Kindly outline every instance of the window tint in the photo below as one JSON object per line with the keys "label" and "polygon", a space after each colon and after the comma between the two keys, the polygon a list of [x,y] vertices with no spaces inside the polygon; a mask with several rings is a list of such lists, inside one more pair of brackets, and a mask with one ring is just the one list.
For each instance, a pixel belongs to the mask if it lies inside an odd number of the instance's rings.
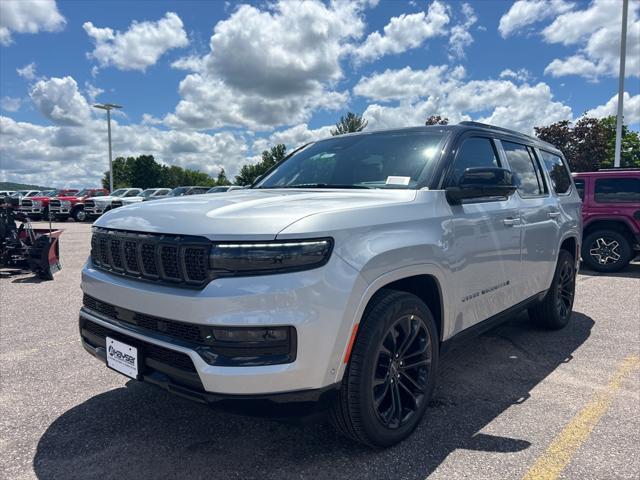
{"label": "window tint", "polygon": [[584,200],[584,196],[585,182],[583,179],[575,179],[574,182],[575,185],[579,195],[582,200]]}
{"label": "window tint", "polygon": [[506,141],[502,141],[502,143],[508,162],[510,168],[515,178],[515,182],[519,192],[523,196],[532,196],[544,194],[544,188],[542,184],[532,156],[529,150],[526,146]]}
{"label": "window tint", "polygon": [[440,153],[439,147],[443,134],[407,133],[377,133],[351,136],[338,136],[314,143],[299,151],[280,164],[253,188],[316,188],[320,186],[329,188],[333,186],[341,188],[385,188],[398,189],[417,188],[422,175],[433,167]]}
{"label": "window tint", "polygon": [[554,154],[549,153],[545,151],[540,151],[544,166],[548,173],[551,180],[551,183],[556,193],[563,194],[569,192],[571,185],[571,179],[568,171],[561,158]]}
{"label": "window tint", "polygon": [[126,193],[125,197],[131,197],[138,196],[140,192],[136,190],[133,190]]}
{"label": "window tint", "polygon": [[608,203],[621,202],[625,203],[632,202],[640,202],[640,178],[612,178],[610,179],[598,179],[595,183],[595,201],[601,203]]}
{"label": "window tint", "polygon": [[99,197],[100,196],[105,196],[105,193],[102,191],[97,191],[93,196]]}
{"label": "window tint", "polygon": [[449,181],[449,185],[457,185],[461,179],[462,175],[467,168],[480,167],[499,167],[499,163],[491,140],[487,138],[473,137],[464,140],[459,150],[454,162],[452,172]]}

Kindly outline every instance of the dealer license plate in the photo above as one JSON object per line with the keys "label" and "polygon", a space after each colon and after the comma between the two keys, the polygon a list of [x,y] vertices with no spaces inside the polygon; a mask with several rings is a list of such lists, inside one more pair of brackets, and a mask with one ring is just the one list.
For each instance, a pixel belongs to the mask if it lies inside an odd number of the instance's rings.
{"label": "dealer license plate", "polygon": [[137,348],[108,337],[106,337],[106,346],[107,366],[125,375],[135,379],[138,379],[138,352]]}

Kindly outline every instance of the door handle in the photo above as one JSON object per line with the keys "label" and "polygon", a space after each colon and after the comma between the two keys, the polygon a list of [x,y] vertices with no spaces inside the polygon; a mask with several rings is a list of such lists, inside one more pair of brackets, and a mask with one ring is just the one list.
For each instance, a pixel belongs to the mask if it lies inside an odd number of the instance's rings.
{"label": "door handle", "polygon": [[560,216],[561,214],[560,212],[556,211],[552,212],[549,212],[548,215],[549,218],[556,218]]}
{"label": "door handle", "polygon": [[520,218],[505,218],[503,221],[504,225],[510,226],[519,225],[521,221]]}

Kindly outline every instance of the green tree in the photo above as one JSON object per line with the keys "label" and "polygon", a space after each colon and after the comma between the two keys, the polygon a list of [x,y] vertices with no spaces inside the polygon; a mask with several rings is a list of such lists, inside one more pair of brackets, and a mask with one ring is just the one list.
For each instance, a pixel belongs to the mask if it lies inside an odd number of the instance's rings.
{"label": "green tree", "polygon": [[255,164],[246,164],[241,168],[239,174],[234,178],[237,185],[251,185],[258,177],[262,175],[273,166],[283,160],[286,156],[286,146],[283,144],[278,144],[270,149],[262,152],[262,157],[261,161]]}
{"label": "green tree", "polygon": [[340,135],[348,133],[360,132],[368,125],[368,121],[364,119],[362,115],[350,112],[348,112],[346,116],[341,116],[340,120],[335,124],[336,128],[331,130],[331,134],[334,136]]}
{"label": "green tree", "polygon": [[[640,168],[640,136],[637,132],[629,130],[627,126],[623,125],[622,131],[621,154],[621,167],[633,167]],[[616,116],[609,116],[600,119],[600,123],[607,132],[606,159],[601,166],[605,168],[610,168],[614,166],[616,131]]]}
{"label": "green tree", "polygon": [[441,125],[448,125],[449,121],[447,117],[442,117],[439,115],[433,115],[428,117],[425,123],[426,126]]}
{"label": "green tree", "polygon": [[[127,159],[123,157],[117,157],[112,161],[113,176],[114,190],[116,189],[130,186],[129,179],[129,174],[127,162]],[[102,187],[109,190],[110,185],[108,169],[104,174],[102,180]]]}
{"label": "green tree", "polygon": [[221,186],[230,185],[231,183],[228,179],[225,172],[224,168],[222,168],[219,173],[216,181],[216,185]]}
{"label": "green tree", "polygon": [[563,121],[542,127],[535,127],[535,133],[541,139],[553,145],[563,153],[568,162],[571,169],[576,172],[597,170],[607,164],[607,146],[609,139],[609,133],[599,119],[583,117],[573,125],[568,121]]}

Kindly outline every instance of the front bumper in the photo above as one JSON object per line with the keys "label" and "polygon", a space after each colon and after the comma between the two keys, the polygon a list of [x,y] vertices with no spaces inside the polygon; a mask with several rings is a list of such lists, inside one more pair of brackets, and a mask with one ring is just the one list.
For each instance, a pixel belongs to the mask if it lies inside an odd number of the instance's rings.
{"label": "front bumper", "polygon": [[42,209],[41,207],[33,206],[19,206],[19,211],[28,215],[40,214],[42,213]]}
{"label": "front bumper", "polygon": [[64,207],[60,206],[58,207],[50,207],[50,213],[56,215],[66,215],[70,214],[71,210],[71,207]]}
{"label": "front bumper", "polygon": [[102,207],[97,205],[95,206],[85,206],[84,209],[85,214],[89,216],[99,216],[103,214],[106,208],[106,206]]}
{"label": "front bumper", "polygon": [[178,382],[180,388],[188,387],[204,397],[226,395],[269,396],[293,392],[322,390],[339,382],[344,352],[349,339],[356,309],[366,284],[356,271],[336,255],[332,255],[330,261],[321,268],[300,272],[266,276],[216,279],[200,290],[193,290],[154,284],[121,277],[98,270],[87,264],[82,272],[82,288],[84,293],[101,301],[147,315],[193,324],[227,327],[239,326],[246,327],[293,326],[297,333],[297,352],[294,362],[274,365],[244,366],[221,366],[208,364],[196,350],[176,341],[115,322],[111,322],[99,313],[83,308],[80,313],[80,322],[92,322],[134,341],[166,349],[184,355],[190,359],[197,382]]}

